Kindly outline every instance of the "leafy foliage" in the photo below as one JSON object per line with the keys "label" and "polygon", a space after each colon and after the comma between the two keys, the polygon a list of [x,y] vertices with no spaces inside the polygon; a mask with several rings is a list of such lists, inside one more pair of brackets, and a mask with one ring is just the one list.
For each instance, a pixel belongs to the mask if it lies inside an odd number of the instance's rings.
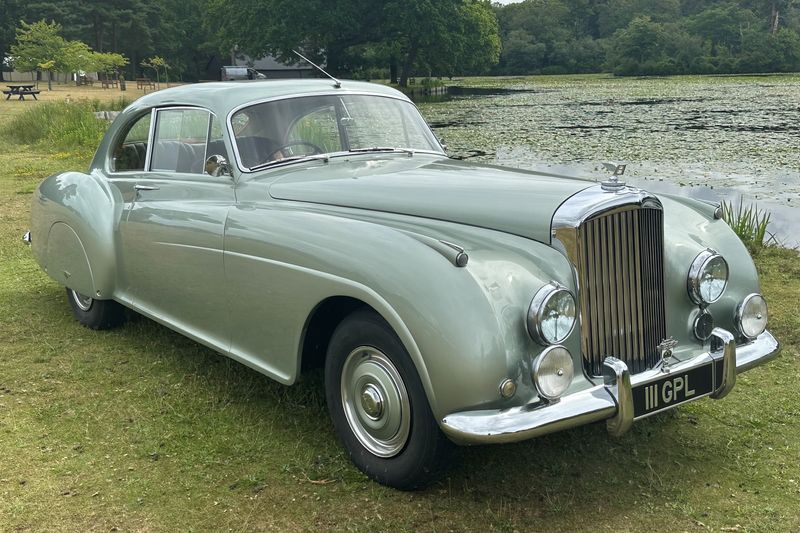
{"label": "leafy foliage", "polygon": [[300,49],[314,61],[324,63],[331,73],[355,72],[377,64],[398,66],[400,73],[400,84],[405,85],[409,77],[416,73],[445,75],[485,71],[498,60],[500,48],[498,25],[487,0],[335,0],[210,0],[209,6],[218,39],[223,46],[237,49],[255,58],[268,53],[285,60],[296,61],[293,49]]}
{"label": "leafy foliage", "polygon": [[495,73],[506,74],[614,71],[618,75],[652,75],[694,73],[788,72],[800,70],[800,5],[788,0],[763,2],[751,0],[602,0],[591,2],[587,0],[527,0],[521,3],[495,7],[503,40],[503,53]]}
{"label": "leafy foliage", "polygon": [[54,22],[48,23],[43,20],[29,24],[23,21],[17,31],[17,42],[11,46],[12,59],[16,69],[29,71],[42,70],[50,73],[54,71],[73,73],[84,71],[99,71],[109,73],[114,73],[128,62],[127,58],[118,53],[101,53],[92,51],[88,45],[81,41],[67,41],[60,35],[62,27]]}
{"label": "leafy foliage", "polygon": [[[100,143],[109,123],[96,119],[93,113],[100,107],[98,102],[83,102],[47,102],[29,109],[13,118],[0,129],[0,137],[6,142],[17,144],[38,144],[70,150],[78,148],[93,150]],[[125,101],[120,101],[115,107],[123,105]]]}
{"label": "leafy foliage", "polygon": [[756,253],[767,244],[774,241],[774,237],[770,236],[767,240],[767,229],[771,216],[769,212],[760,210],[756,205],[745,206],[741,198],[738,207],[734,207],[733,202],[722,201],[722,219],[730,226],[752,253]]}

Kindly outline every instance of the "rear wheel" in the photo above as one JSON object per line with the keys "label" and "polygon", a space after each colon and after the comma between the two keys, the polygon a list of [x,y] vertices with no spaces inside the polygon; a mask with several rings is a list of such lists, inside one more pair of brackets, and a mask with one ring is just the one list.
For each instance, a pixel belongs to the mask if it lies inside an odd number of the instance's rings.
{"label": "rear wheel", "polygon": [[83,325],[89,328],[97,330],[108,329],[121,325],[124,321],[125,316],[124,311],[124,307],[115,301],[111,300],[97,300],[82,294],[68,287],[66,291],[69,304],[76,319]]}
{"label": "rear wheel", "polygon": [[326,394],[328,406],[336,432],[355,465],[371,478],[383,484],[405,490],[415,489],[432,481],[446,469],[453,446],[439,428],[431,411],[419,377],[408,353],[389,325],[376,313],[364,310],[355,312],[343,321],[335,331],[329,345],[325,371]]}

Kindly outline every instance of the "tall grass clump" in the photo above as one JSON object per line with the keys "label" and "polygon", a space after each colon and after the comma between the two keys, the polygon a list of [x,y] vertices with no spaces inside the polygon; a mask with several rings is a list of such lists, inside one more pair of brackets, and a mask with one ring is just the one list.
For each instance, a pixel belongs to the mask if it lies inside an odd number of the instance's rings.
{"label": "tall grass clump", "polygon": [[734,207],[732,202],[722,201],[722,218],[734,231],[752,253],[757,253],[760,249],[769,244],[775,242],[775,238],[771,234],[767,238],[767,229],[771,216],[767,210],[759,210],[756,205],[745,206],[741,197],[738,206]]}
{"label": "tall grass clump", "polygon": [[36,106],[14,117],[0,129],[0,136],[6,142],[31,145],[40,144],[53,148],[71,150],[85,148],[95,150],[109,125],[107,121],[97,119],[94,115],[99,103],[87,102],[48,102]]}

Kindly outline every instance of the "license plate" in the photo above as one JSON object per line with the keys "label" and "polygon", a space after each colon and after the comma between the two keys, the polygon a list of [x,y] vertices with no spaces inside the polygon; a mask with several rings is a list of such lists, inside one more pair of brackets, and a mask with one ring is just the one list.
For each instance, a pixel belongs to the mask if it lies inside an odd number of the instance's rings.
{"label": "license plate", "polygon": [[634,418],[640,418],[710,394],[714,389],[714,376],[712,363],[708,363],[702,366],[683,371],[665,373],[661,378],[633,387]]}

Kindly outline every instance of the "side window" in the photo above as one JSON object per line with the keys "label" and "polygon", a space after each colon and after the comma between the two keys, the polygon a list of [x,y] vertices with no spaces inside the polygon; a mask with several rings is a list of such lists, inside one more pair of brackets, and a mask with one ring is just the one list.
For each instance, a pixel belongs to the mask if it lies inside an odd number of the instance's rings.
{"label": "side window", "polygon": [[194,173],[199,174],[203,173],[205,154],[209,130],[209,122],[210,114],[207,110],[193,109],[167,109],[158,111],[157,115],[153,150],[151,158],[150,170],[166,172]]}
{"label": "side window", "polygon": [[112,160],[111,170],[116,172],[144,170],[147,150],[149,133],[152,115],[148,114],[138,119],[128,131],[122,142],[115,147]]}
{"label": "side window", "polygon": [[332,104],[315,110],[295,121],[287,135],[286,146],[298,145],[302,148],[303,144],[307,146],[312,145],[326,153],[340,151],[341,147],[335,109]]}
{"label": "side window", "polygon": [[206,149],[206,159],[213,155],[223,156],[227,161],[228,159],[227,151],[224,144],[222,128],[219,119],[215,116],[211,114],[211,122],[209,132],[208,141]]}

